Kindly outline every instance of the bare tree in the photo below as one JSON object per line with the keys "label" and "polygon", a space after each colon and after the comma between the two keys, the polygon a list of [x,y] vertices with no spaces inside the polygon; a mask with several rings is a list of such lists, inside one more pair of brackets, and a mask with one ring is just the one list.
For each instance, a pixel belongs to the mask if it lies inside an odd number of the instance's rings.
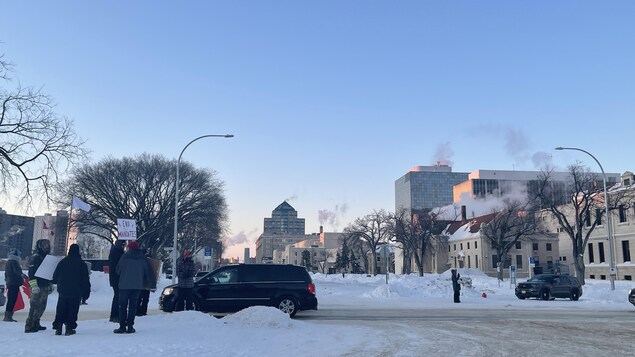
{"label": "bare tree", "polygon": [[434,252],[441,242],[447,241],[447,237],[442,236],[443,231],[451,221],[441,220],[443,214],[440,209],[410,210],[402,209],[395,214],[395,229],[394,238],[396,242],[400,242],[404,248],[404,256],[408,255],[410,260],[414,259],[420,277],[424,275],[425,256],[429,253]]}
{"label": "bare tree", "polygon": [[[90,212],[81,212],[71,223],[81,226],[82,231],[96,235],[112,243],[112,237],[116,236],[116,223],[118,218],[134,219],[137,224],[137,237],[142,247],[149,250],[151,255],[160,258],[167,259],[167,253],[163,248],[172,246],[173,240],[174,210],[176,160],[169,161],[161,157],[145,154],[138,157],[118,159],[108,158],[96,164],[86,165],[74,170],[70,178],[59,187],[58,203],[67,205],[72,196],[79,197],[92,206]],[[220,239],[226,231],[227,210],[222,190],[222,184],[211,171],[196,169],[188,162],[181,162],[180,170],[179,223],[179,248],[198,249]]]}
{"label": "bare tree", "polygon": [[350,232],[346,229],[344,229],[342,235],[342,244],[346,244],[350,251],[349,264],[351,269],[351,273],[360,273],[359,258],[362,264],[364,273],[368,273],[370,270],[370,265],[369,261],[368,256],[370,249],[365,241],[361,240],[355,232]]}
{"label": "bare tree", "polygon": [[[17,203],[27,208],[31,208],[36,196],[43,195],[47,202],[52,202],[52,189],[60,180],[61,176],[68,169],[86,158],[87,152],[83,147],[84,141],[77,136],[73,129],[73,121],[59,116],[54,112],[55,102],[40,89],[18,87],[14,89],[0,87],[0,191],[5,194],[14,189],[18,189]],[[11,69],[11,64],[0,55],[0,83],[7,83],[10,79],[8,73]]]}
{"label": "bare tree", "polygon": [[[497,212],[493,213],[493,218],[482,227],[481,231],[484,239],[496,253],[499,264],[502,268],[505,258],[508,254],[515,246],[517,242],[527,239],[539,231],[536,215],[530,204],[526,202],[522,202],[517,200],[505,199],[502,208]],[[503,281],[503,270],[498,268],[498,279]]]}
{"label": "bare tree", "polygon": [[[562,230],[568,235],[572,243],[572,252],[576,274],[581,283],[585,284],[585,273],[584,256],[588,241],[596,227],[602,222],[605,212],[603,189],[601,182],[602,178],[598,175],[589,171],[589,170],[578,162],[568,167],[569,181],[561,194],[553,192],[557,187],[551,178],[552,171],[544,171],[541,175],[538,186],[537,197],[541,206],[553,214]],[[633,198],[629,190],[622,190],[610,194],[608,206],[609,210],[619,209],[632,204]],[[590,218],[595,215],[595,219]]]}
{"label": "bare tree", "polygon": [[377,249],[380,244],[388,243],[392,238],[394,230],[392,223],[393,216],[384,210],[379,210],[357,219],[344,230],[345,234],[351,235],[352,241],[357,239],[363,242],[368,248],[372,257],[372,264],[371,268],[373,275],[377,275]]}

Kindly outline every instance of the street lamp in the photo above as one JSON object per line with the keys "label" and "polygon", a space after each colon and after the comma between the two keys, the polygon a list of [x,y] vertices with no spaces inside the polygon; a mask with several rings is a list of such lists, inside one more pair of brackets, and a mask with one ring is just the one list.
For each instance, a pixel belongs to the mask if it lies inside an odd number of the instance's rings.
{"label": "street lamp", "polygon": [[609,214],[609,204],[607,188],[606,175],[600,162],[589,152],[579,148],[569,147],[556,147],[555,150],[573,150],[580,151],[588,155],[593,158],[600,168],[603,176],[603,180],[605,211],[607,223],[607,237],[609,245],[609,271],[611,286],[611,290],[615,290],[615,282],[614,282],[616,273],[614,263],[614,250],[612,232],[612,225],[611,220]]}
{"label": "street lamp", "polygon": [[178,210],[179,188],[180,184],[179,179],[179,170],[181,158],[184,152],[191,144],[200,139],[214,137],[227,138],[231,138],[235,136],[233,134],[217,135],[212,134],[200,136],[190,141],[182,150],[178,158],[177,162],[176,173],[175,196],[175,204],[174,227],[172,259],[172,283],[174,284],[176,280],[176,261],[178,257],[177,243],[178,223]]}

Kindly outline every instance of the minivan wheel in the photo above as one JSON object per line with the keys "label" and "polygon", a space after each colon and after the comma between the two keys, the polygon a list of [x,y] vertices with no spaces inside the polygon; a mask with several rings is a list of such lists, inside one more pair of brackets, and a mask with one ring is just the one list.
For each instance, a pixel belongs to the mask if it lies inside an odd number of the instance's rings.
{"label": "minivan wheel", "polygon": [[578,301],[579,297],[579,293],[577,289],[573,289],[570,294],[570,299],[573,301]]}
{"label": "minivan wheel", "polygon": [[541,290],[539,295],[542,300],[550,300],[551,296],[550,297],[550,293],[548,289],[544,289],[542,290]]}
{"label": "minivan wheel", "polygon": [[279,300],[279,301],[276,306],[278,309],[285,313],[289,314],[290,317],[293,317],[297,312],[299,307],[297,302],[294,298],[290,297],[284,297]]}

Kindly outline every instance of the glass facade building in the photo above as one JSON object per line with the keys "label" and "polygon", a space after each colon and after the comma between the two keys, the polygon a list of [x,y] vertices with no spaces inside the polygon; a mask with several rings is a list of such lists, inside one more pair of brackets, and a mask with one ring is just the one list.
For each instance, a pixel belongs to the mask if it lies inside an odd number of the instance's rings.
{"label": "glass facade building", "polygon": [[395,207],[397,212],[401,209],[414,210],[420,210],[446,206],[453,203],[453,186],[468,180],[468,173],[452,172],[451,166],[443,165],[436,165],[434,166],[417,166],[395,181]]}

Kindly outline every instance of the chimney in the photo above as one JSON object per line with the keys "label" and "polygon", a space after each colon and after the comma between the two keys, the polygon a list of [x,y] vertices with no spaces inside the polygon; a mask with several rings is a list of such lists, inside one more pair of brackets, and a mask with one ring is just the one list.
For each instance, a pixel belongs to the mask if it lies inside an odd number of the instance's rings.
{"label": "chimney", "polygon": [[463,223],[467,222],[466,210],[466,206],[464,205],[462,205],[461,208],[461,222]]}
{"label": "chimney", "polygon": [[324,226],[320,225],[319,230],[320,234],[324,233],[323,232],[323,227]]}

